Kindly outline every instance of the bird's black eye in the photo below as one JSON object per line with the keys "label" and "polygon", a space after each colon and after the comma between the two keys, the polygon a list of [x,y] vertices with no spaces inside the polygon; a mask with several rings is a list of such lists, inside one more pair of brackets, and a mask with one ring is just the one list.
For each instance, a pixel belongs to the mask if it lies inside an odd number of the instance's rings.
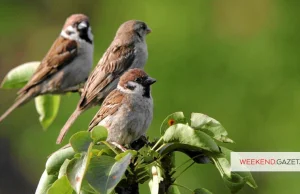
{"label": "bird's black eye", "polygon": [[139,77],[135,79],[135,82],[140,83],[141,83],[142,79]]}
{"label": "bird's black eye", "polygon": [[75,33],[76,32],[70,31],[67,30],[66,33],[67,35],[71,35]]}

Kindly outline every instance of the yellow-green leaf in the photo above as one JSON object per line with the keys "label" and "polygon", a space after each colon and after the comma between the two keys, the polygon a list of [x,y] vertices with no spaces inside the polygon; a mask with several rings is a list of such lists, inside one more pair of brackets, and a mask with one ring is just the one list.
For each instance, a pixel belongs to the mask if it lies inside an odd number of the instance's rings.
{"label": "yellow-green leaf", "polygon": [[91,133],[91,138],[93,139],[94,143],[101,141],[105,141],[108,135],[108,132],[106,128],[102,126],[98,126],[94,127]]}
{"label": "yellow-green leaf", "polygon": [[216,152],[220,152],[219,148],[212,138],[210,136],[203,132],[198,130],[195,130],[189,126],[184,124],[175,124],[168,128],[165,132],[164,137],[163,135],[164,142],[169,143],[173,143],[177,142],[188,145],[193,146],[209,151]]}
{"label": "yellow-green leaf", "polygon": [[37,68],[39,66],[40,62],[36,61],[32,62],[28,62],[16,67],[9,71],[2,82],[1,87],[2,88],[6,89],[17,88],[21,88],[26,84],[33,74]]}
{"label": "yellow-green leaf", "polygon": [[69,180],[72,187],[77,193],[79,193],[82,187],[82,184],[87,170],[89,166],[92,155],[92,149],[93,145],[91,142],[90,145],[86,153],[81,156],[81,158],[75,158],[70,161],[67,167],[67,169],[66,171],[68,180]]}
{"label": "yellow-green leaf", "polygon": [[66,176],[64,176],[60,178],[55,181],[52,186],[48,189],[47,194],[60,194],[58,193],[65,194],[72,194],[73,192],[73,190]]}
{"label": "yellow-green leaf", "polygon": [[128,154],[118,161],[111,157],[106,156],[94,157],[91,160],[89,167],[87,171],[86,178],[90,185],[98,192],[102,194],[108,194],[112,192],[123,176],[129,164],[132,157],[132,153],[128,153]]}
{"label": "yellow-green leaf", "polygon": [[45,194],[47,191],[55,181],[57,179],[57,175],[49,175],[46,170],[45,170],[42,175],[39,181],[35,194]]}
{"label": "yellow-green leaf", "polygon": [[167,129],[171,126],[175,124],[181,123],[186,124],[187,122],[186,118],[184,116],[183,112],[176,112],[171,114],[166,117],[161,125],[160,130],[160,134],[163,135]]}
{"label": "yellow-green leaf", "polygon": [[90,132],[86,131],[80,131],[71,136],[70,141],[70,143],[74,150],[78,153],[83,152],[87,152],[87,151],[89,147],[92,142],[92,138],[91,137]]}
{"label": "yellow-green leaf", "polygon": [[220,122],[215,119],[208,116],[204,114],[200,113],[192,113],[191,118],[191,127],[195,129],[200,130],[204,132],[212,137],[217,140],[221,142],[228,143],[234,143],[232,142],[234,141],[227,137],[228,134],[224,127],[222,126]]}
{"label": "yellow-green leaf", "polygon": [[56,95],[43,95],[35,98],[35,103],[36,109],[39,115],[39,120],[43,128],[43,129],[47,129],[52,123],[56,117],[57,114],[59,109],[60,101],[60,96]]}
{"label": "yellow-green leaf", "polygon": [[48,174],[57,174],[57,173],[60,169],[62,165],[66,159],[71,159],[74,155],[75,153],[72,147],[70,146],[71,147],[64,148],[57,151],[52,154],[48,159],[46,163],[46,170]]}

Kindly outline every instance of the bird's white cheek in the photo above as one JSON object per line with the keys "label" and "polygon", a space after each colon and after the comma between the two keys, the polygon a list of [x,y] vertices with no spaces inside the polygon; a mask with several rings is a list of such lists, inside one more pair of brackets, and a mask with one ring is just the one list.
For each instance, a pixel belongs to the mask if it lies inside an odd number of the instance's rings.
{"label": "bird's white cheek", "polygon": [[136,84],[136,87],[133,91],[133,93],[142,95],[144,93],[144,89],[142,85],[138,84]]}
{"label": "bird's white cheek", "polygon": [[133,94],[142,95],[143,93],[143,86],[139,84],[135,83],[137,82],[131,82],[130,80],[129,84],[135,88],[133,90],[127,89],[129,88],[124,88],[119,85],[118,84],[117,89],[119,89],[121,92],[129,94]]}
{"label": "bird's white cheek", "polygon": [[[71,26],[69,26],[65,29],[67,30],[63,30],[61,33],[61,36],[65,38],[77,41],[80,41],[79,35],[78,31]],[[68,32],[72,32],[70,34],[66,33],[66,31]]]}
{"label": "bird's white cheek", "polygon": [[75,32],[75,30],[72,26],[68,26],[67,29],[67,31],[74,32]]}

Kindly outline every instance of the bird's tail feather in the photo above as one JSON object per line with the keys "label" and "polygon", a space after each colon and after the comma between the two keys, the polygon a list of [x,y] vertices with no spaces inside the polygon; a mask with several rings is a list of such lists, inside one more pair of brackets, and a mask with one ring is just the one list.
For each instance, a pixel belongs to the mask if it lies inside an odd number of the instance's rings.
{"label": "bird's tail feather", "polygon": [[17,99],[11,107],[7,109],[5,113],[1,115],[0,120],[0,122],[4,120],[12,111],[23,104],[28,101],[32,98],[33,98],[32,94],[31,93],[27,93],[23,95],[18,98]]}
{"label": "bird's tail feather", "polygon": [[82,113],[82,109],[76,108],[76,109],[69,118],[61,130],[56,142],[58,144],[60,144],[64,138],[67,132],[72,125],[80,114]]}

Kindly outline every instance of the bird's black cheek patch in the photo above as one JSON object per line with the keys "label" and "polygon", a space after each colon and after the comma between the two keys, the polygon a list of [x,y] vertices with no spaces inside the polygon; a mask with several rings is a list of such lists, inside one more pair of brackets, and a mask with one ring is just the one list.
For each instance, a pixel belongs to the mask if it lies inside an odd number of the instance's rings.
{"label": "bird's black cheek patch", "polygon": [[88,33],[88,29],[84,28],[86,29],[83,29],[79,31],[80,37],[82,39],[91,44],[92,44],[92,40],[89,38]]}
{"label": "bird's black cheek patch", "polygon": [[146,86],[145,85],[144,90],[143,96],[147,98],[150,98],[150,86]]}

